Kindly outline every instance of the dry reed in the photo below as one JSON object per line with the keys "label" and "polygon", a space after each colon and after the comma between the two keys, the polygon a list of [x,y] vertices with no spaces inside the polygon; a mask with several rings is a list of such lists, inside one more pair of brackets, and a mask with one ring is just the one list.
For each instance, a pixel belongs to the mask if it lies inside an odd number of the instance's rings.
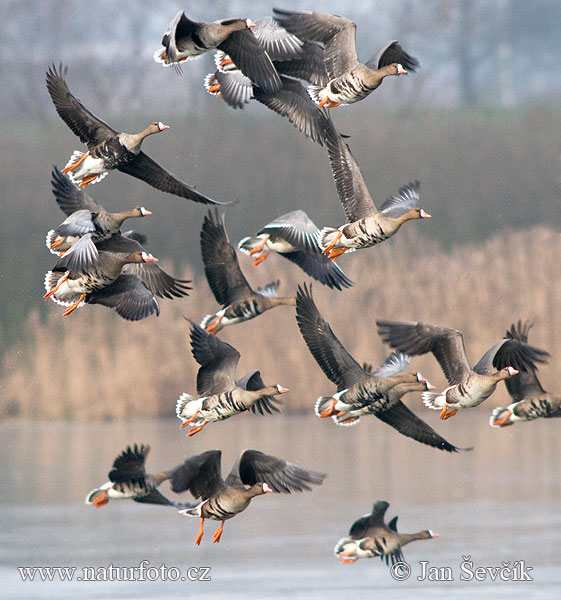
{"label": "dry reed", "polygon": [[[540,376],[545,387],[553,391],[561,388],[557,375],[561,365],[554,341],[561,339],[561,321],[553,307],[561,296],[561,239],[558,233],[542,226],[528,231],[505,231],[480,244],[458,247],[447,253],[433,243],[419,238],[413,226],[407,225],[394,240],[344,258],[341,263],[357,285],[339,294],[316,283],[312,284],[317,305],[337,335],[357,360],[379,364],[389,352],[376,335],[375,319],[418,320],[454,327],[464,332],[467,352],[472,364],[503,334],[511,322],[520,318],[534,321],[531,342],[552,352],[551,365],[542,367]],[[3,418],[88,420],[117,419],[130,416],[173,416],[176,398],[184,391],[194,393],[197,367],[188,345],[188,325],[182,316],[198,319],[217,308],[205,281],[197,281],[189,299],[160,302],[161,315],[138,323],[128,323],[101,306],[86,306],[63,320],[60,307],[53,305],[45,324],[33,313],[26,324],[29,340],[8,351],[1,373],[0,413]],[[279,307],[245,324],[225,329],[220,335],[242,353],[238,374],[258,367],[267,383],[280,383],[292,389],[285,397],[285,411],[310,411],[316,396],[335,391],[308,351],[300,335],[291,307]],[[239,257],[243,268],[254,287],[280,277],[282,295],[289,295],[306,276],[282,257],[272,256],[256,270],[246,257]],[[432,355],[413,359],[412,365],[438,386],[446,385],[443,375]],[[508,398],[503,387],[486,405],[505,404]]]}

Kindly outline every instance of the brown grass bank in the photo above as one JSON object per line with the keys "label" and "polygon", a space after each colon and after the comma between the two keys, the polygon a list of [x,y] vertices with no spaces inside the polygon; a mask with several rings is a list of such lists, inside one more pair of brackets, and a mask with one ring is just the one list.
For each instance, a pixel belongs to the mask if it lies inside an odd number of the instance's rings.
{"label": "brown grass bank", "polygon": [[[509,231],[498,234],[483,243],[455,248],[450,253],[418,237],[413,227],[405,227],[396,240],[343,258],[341,265],[357,284],[341,294],[313,284],[315,301],[337,335],[359,361],[379,362],[390,352],[377,337],[374,319],[422,320],[458,328],[465,334],[467,353],[473,363],[499,338],[514,319],[531,319],[535,324],[530,341],[552,352],[551,364],[542,368],[542,384],[552,390],[561,388],[560,376],[561,358],[556,346],[561,337],[561,320],[556,309],[561,295],[561,236],[545,226],[527,231]],[[29,342],[23,342],[8,352],[0,376],[0,413],[2,419],[116,419],[132,416],[173,416],[176,399],[182,391],[194,392],[197,367],[188,344],[188,327],[183,315],[197,320],[217,307],[204,280],[195,282],[191,297],[181,301],[161,301],[161,316],[138,323],[127,323],[102,306],[88,306],[63,319],[61,307],[53,305],[44,324],[35,313],[28,321]],[[292,307],[279,307],[246,324],[225,329],[220,335],[242,353],[239,373],[258,367],[267,383],[278,382],[292,389],[285,399],[285,411],[310,411],[317,396],[334,390],[309,353],[299,333]],[[254,270],[246,257],[239,258],[251,284],[257,285],[280,277],[282,295],[290,295],[305,278],[300,271],[276,255]],[[432,356],[415,358],[411,366],[422,371],[437,387],[446,385],[443,375]],[[493,406],[508,402],[503,387],[479,409],[487,415]]]}

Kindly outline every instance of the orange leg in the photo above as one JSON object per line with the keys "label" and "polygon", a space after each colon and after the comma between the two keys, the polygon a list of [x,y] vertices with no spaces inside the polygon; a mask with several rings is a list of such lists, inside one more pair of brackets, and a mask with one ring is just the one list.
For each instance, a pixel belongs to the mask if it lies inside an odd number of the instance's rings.
{"label": "orange leg", "polygon": [[225,520],[224,522],[224,519],[221,523],[221,525],[216,531],[213,536],[213,543],[219,543],[223,530]]}
{"label": "orange leg", "polygon": [[89,156],[89,152],[82,154],[82,156],[77,161],[69,165],[61,171],[65,174],[74,169]]}
{"label": "orange leg", "polygon": [[359,418],[357,417],[352,417],[342,421],[342,423],[347,424],[347,423],[351,423],[357,420]]}
{"label": "orange leg", "polygon": [[334,248],[330,251],[329,256],[329,258],[333,261],[338,257],[344,253],[350,248]]}
{"label": "orange leg", "polygon": [[446,420],[452,417],[456,414],[458,409],[452,409],[448,410],[448,406],[447,408],[446,404],[441,412],[440,417],[441,420]]}
{"label": "orange leg", "polygon": [[84,292],[77,301],[73,304],[67,308],[63,314],[63,316],[67,316],[71,313],[76,309],[77,309],[81,302],[85,299],[86,295]]}
{"label": "orange leg", "polygon": [[260,244],[249,251],[249,255],[251,256],[263,250],[264,247],[268,240],[268,236],[264,238]]}
{"label": "orange leg", "polygon": [[82,179],[79,185],[80,187],[84,188],[98,177],[98,174],[93,174],[95,175],[91,175]]}
{"label": "orange leg", "polygon": [[329,101],[327,108],[334,108],[340,106],[340,103],[337,102]]}
{"label": "orange leg", "polygon": [[220,62],[221,67],[222,66],[226,66],[224,65],[231,64],[233,62],[231,58],[230,57],[228,57],[224,59]]}
{"label": "orange leg", "polygon": [[506,422],[510,417],[513,413],[510,410],[505,412],[505,416],[500,419],[495,420],[492,425],[499,426],[506,426],[514,424],[512,423],[506,423]]}
{"label": "orange leg", "polygon": [[215,335],[216,332],[213,331],[219,326],[220,322],[223,319],[223,315],[216,318],[218,319],[213,323],[210,325],[206,327],[206,331]]}
{"label": "orange leg", "polygon": [[333,399],[333,401],[330,407],[320,413],[320,418],[326,418],[332,416],[334,413],[334,408],[337,402],[337,399]]}
{"label": "orange leg", "polygon": [[56,286],[51,290],[45,294],[44,293],[43,299],[47,299],[57,292],[58,290],[61,286],[68,278],[68,273],[66,273],[66,274],[62,276]]}
{"label": "orange leg", "polygon": [[200,520],[200,528],[199,532],[195,541],[195,545],[200,545],[201,540],[203,536],[204,530],[204,518],[201,517]]}
{"label": "orange leg", "polygon": [[255,267],[266,259],[270,252],[268,249],[263,255],[254,259],[253,264]]}
{"label": "orange leg", "polygon": [[355,562],[359,559],[355,558],[350,558],[352,559],[345,559],[341,561],[341,564],[350,564]]}
{"label": "orange leg", "polygon": [[218,83],[210,86],[209,85],[208,91],[211,93],[215,93],[219,91],[221,86]]}
{"label": "orange leg", "polygon": [[209,421],[204,421],[203,424],[197,427],[192,428],[188,433],[187,436],[190,437],[191,437],[203,429],[208,422]]}
{"label": "orange leg", "polygon": [[108,503],[107,494],[107,490],[102,491],[102,495],[92,501],[92,504],[97,508],[98,508]]}
{"label": "orange leg", "polygon": [[342,235],[342,232],[340,231],[339,230],[336,236],[332,242],[323,250],[323,254],[328,254],[333,247],[334,247],[336,243]]}
{"label": "orange leg", "polygon": [[197,408],[197,409],[193,416],[186,420],[181,424],[181,428],[183,428],[189,425],[190,423],[194,421],[199,411],[199,408]]}
{"label": "orange leg", "polygon": [[63,237],[51,244],[50,248],[53,249],[61,245],[65,241],[66,237]]}

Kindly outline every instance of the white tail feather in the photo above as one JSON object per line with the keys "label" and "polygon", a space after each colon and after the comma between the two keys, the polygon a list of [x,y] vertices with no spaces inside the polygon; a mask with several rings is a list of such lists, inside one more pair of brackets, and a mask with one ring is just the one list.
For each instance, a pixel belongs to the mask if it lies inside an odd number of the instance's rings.
{"label": "white tail feather", "polygon": [[[206,330],[207,328],[208,327],[218,320],[218,316],[215,314],[207,314],[202,320],[200,324],[200,327]],[[217,332],[222,328],[219,323],[219,325],[215,328],[214,327],[213,332]]]}
{"label": "white tail feather", "polygon": [[442,391],[441,393],[429,391],[422,392],[422,399],[425,406],[434,410],[441,410],[446,405],[446,401],[444,393]]}
{"label": "white tail feather", "polygon": [[327,95],[327,90],[325,87],[313,85],[309,85],[307,89],[308,93],[310,97],[315,103],[319,105],[323,101]]}
{"label": "white tail feather", "polygon": [[[340,426],[346,427],[350,427],[354,426],[358,424],[360,420],[360,416],[355,417],[347,415],[341,415],[340,417],[334,416],[332,418],[335,423]],[[353,419],[352,421],[344,422],[349,419]]]}
{"label": "white tail feather", "polygon": [[315,415],[319,417],[321,412],[329,408],[332,403],[334,398],[332,396],[326,397],[321,395],[317,400],[314,406],[314,411]]}
{"label": "white tail feather", "polygon": [[263,242],[262,238],[256,237],[244,237],[238,244],[238,249],[244,253],[249,255],[250,251],[252,250]]}
{"label": "white tail feather", "polygon": [[[318,243],[321,249],[323,250],[333,242],[333,241],[339,233],[338,229],[330,227],[325,227],[321,229],[318,238]],[[335,247],[338,247],[338,244],[335,244]]]}
{"label": "white tail feather", "polygon": [[345,537],[338,540],[334,548],[334,553],[337,557],[341,552],[349,550],[356,547],[356,541],[348,537]]}

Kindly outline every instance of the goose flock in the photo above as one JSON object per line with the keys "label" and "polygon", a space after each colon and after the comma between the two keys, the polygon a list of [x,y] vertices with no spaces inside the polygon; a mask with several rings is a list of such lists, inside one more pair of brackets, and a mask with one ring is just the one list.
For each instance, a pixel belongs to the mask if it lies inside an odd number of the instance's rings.
{"label": "goose flock", "polygon": [[[484,402],[503,380],[514,403],[492,411],[490,426],[504,427],[520,421],[561,416],[561,396],[545,392],[535,375],[539,363],[546,363],[549,353],[528,343],[530,323],[517,322],[470,368],[461,333],[453,328],[418,322],[376,321],[380,338],[393,350],[378,369],[358,362],[339,340],[318,309],[309,282],[302,282],[291,296],[279,297],[280,280],[254,290],[239,267],[237,249],[251,256],[255,267],[264,262],[270,252],[279,253],[335,294],[355,285],[334,261],[345,252],[368,248],[394,236],[406,221],[431,218],[420,204],[420,182],[408,182],[377,208],[367,188],[361,169],[331,118],[330,109],[359,102],[379,88],[385,77],[413,73],[421,65],[393,39],[365,64],[358,60],[355,40],[356,24],[347,18],[314,12],[273,9],[273,16],[205,22],[192,21],[180,10],[171,21],[153,60],[179,73],[188,59],[214,50],[215,71],[204,78],[205,90],[237,109],[255,99],[288,121],[315,144],[325,147],[346,223],[337,227],[317,227],[302,209],[272,218],[256,235],[243,238],[236,247],[229,242],[224,216],[217,207],[235,203],[211,199],[175,176],[140,149],[146,137],[170,128],[158,120],[136,134],[118,132],[88,110],[67,87],[67,66],[49,66],[45,82],[58,115],[88,149],[74,151],[62,171],[53,166],[51,183],[55,200],[67,218],[47,234],[46,245],[58,260],[45,277],[45,297],[65,307],[65,317],[86,304],[100,304],[115,309],[119,316],[133,322],[161,312],[157,298],[182,299],[191,291],[190,281],[175,278],[160,268],[140,233],[120,230],[125,220],[153,215],[141,205],[112,214],[84,190],[116,169],[165,192],[212,207],[201,224],[200,245],[206,279],[220,309],[205,316],[199,324],[189,319],[192,355],[199,366],[195,394],[183,393],[176,403],[176,414],[189,438],[210,424],[248,411],[262,415],[275,415],[280,396],[290,391],[278,383],[267,386],[257,368],[237,377],[240,351],[216,336],[223,328],[248,321],[279,305],[294,306],[298,328],[313,358],[336,388],[309,404],[318,417],[348,428],[371,414],[413,441],[450,453],[468,450],[450,443],[403,403],[404,395],[419,392],[426,407],[439,410],[442,421]],[[322,483],[326,475],[251,448],[242,452],[226,478],[222,479],[220,448],[189,457],[172,469],[151,475],[144,470],[148,445],[128,445],[115,459],[108,481],[88,494],[86,502],[98,508],[116,498],[175,507],[182,515],[199,517],[200,527],[195,544],[202,542],[205,518],[222,522],[212,540],[219,543],[225,521],[246,509],[254,496],[307,491]],[[379,556],[393,565],[403,560],[401,547],[414,540],[438,537],[430,529],[412,534],[397,533],[397,517],[384,523],[388,502],[376,500],[372,512],[358,519],[334,550],[343,563]],[[440,393],[418,372],[408,370],[412,356],[433,353],[450,385]],[[198,504],[172,502],[157,489],[168,480],[174,493],[190,492]]]}

